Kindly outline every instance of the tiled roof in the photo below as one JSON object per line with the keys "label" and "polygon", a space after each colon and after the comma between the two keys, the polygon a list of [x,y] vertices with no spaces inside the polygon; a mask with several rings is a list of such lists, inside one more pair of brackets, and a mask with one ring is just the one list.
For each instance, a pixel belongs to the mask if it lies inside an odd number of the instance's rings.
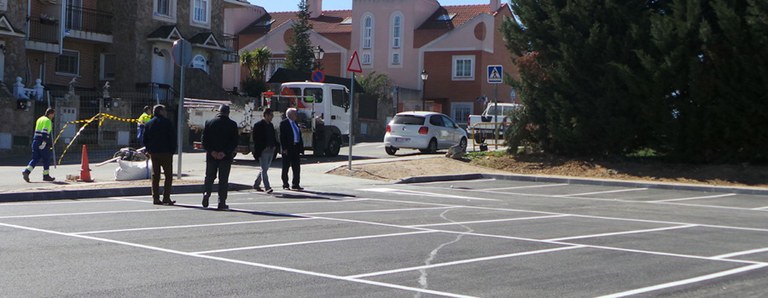
{"label": "tiled roof", "polygon": [[[481,14],[487,13],[489,14],[493,14],[497,11],[492,11],[490,5],[486,4],[481,4],[477,5],[467,5],[445,6],[441,7],[420,26],[417,30],[442,29],[453,29],[459,27],[471,19]],[[439,18],[444,15],[453,16],[450,20],[440,20]]]}
{"label": "tiled roof", "polygon": [[[330,10],[324,11],[321,17],[309,19],[314,31],[320,33],[351,33],[352,29],[350,25],[341,24],[345,19],[351,17],[353,11],[349,10]],[[297,20],[296,11],[290,12],[278,12],[268,13],[263,16],[244,29],[242,33],[264,33],[269,32],[272,28],[276,28],[292,20]]]}

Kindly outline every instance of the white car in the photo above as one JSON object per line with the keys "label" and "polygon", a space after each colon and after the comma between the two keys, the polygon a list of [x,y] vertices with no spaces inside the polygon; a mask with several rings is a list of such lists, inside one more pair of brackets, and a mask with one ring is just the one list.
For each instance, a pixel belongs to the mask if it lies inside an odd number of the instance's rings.
{"label": "white car", "polygon": [[465,130],[457,125],[454,121],[445,115],[437,112],[412,111],[398,113],[388,124],[386,128],[386,133],[384,138],[385,150],[389,155],[394,155],[400,148],[418,149],[422,152],[427,153],[433,153],[440,149],[446,149],[459,143],[465,149],[467,145],[467,134]]}

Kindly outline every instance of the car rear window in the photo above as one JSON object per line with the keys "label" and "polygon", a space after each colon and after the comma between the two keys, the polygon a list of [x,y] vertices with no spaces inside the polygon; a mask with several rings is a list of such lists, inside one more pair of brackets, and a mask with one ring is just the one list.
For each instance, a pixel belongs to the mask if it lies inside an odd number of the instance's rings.
{"label": "car rear window", "polygon": [[422,116],[410,115],[396,115],[393,120],[394,125],[395,124],[410,125],[421,125],[424,123],[424,119],[426,119]]}

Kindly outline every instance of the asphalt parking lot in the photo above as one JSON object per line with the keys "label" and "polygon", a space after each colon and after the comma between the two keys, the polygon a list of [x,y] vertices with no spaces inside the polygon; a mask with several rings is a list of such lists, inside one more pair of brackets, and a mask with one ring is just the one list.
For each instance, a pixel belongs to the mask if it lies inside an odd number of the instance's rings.
{"label": "asphalt parking lot", "polygon": [[153,206],[149,196],[0,204],[0,251],[2,296],[109,296],[114,297],[157,296],[446,297],[595,297],[654,296],[687,297],[717,296],[750,297],[766,296],[768,280],[768,196],[718,192],[677,191],[638,187],[619,187],[484,179],[480,180],[408,184],[387,184],[311,189],[304,192],[281,191],[271,195],[248,191],[230,193],[231,212],[200,208],[200,195],[177,195],[178,206]]}

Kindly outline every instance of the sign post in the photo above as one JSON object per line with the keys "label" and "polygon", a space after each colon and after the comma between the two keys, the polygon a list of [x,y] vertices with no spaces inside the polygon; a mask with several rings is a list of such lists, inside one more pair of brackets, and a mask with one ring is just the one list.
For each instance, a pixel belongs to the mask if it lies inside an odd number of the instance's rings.
{"label": "sign post", "polygon": [[182,163],[183,131],[182,129],[183,125],[184,111],[183,104],[184,106],[185,74],[185,69],[192,59],[192,52],[191,43],[184,39],[180,39],[173,42],[172,55],[176,65],[180,66],[180,84],[178,108],[177,121],[177,152],[178,156],[177,175],[177,179],[182,179]]}
{"label": "sign post", "polygon": [[503,65],[488,65],[487,70],[487,83],[495,85],[494,106],[494,131],[495,149],[499,150],[498,147],[499,139],[498,141],[499,124],[498,120],[500,115],[498,115],[498,85],[503,83]]}
{"label": "sign post", "polygon": [[350,102],[349,107],[350,111],[349,134],[349,147],[348,166],[348,170],[352,172],[352,149],[354,142],[353,128],[354,118],[354,99],[355,73],[362,73],[362,69],[361,65],[357,51],[354,51],[352,56],[347,66],[347,71],[352,72],[350,87]]}

